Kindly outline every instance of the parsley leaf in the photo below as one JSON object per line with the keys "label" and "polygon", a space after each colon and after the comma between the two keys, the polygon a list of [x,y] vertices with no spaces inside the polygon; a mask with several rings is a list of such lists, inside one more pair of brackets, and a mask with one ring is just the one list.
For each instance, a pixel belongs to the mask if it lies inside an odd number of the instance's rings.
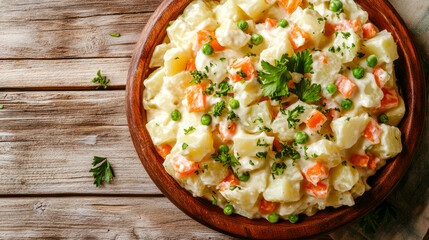
{"label": "parsley leaf", "polygon": [[286,156],[289,157],[294,160],[300,158],[300,155],[298,151],[294,148],[296,145],[296,143],[294,143],[291,145],[279,143],[282,148],[283,149],[274,156],[277,158],[284,159]]}
{"label": "parsley leaf", "polygon": [[273,174],[273,177],[274,179],[274,175],[280,175],[284,173],[284,171],[287,167],[285,163],[284,162],[282,163],[278,163],[274,162],[272,165],[271,169]]}
{"label": "parsley leaf", "polygon": [[188,129],[184,129],[185,135],[186,135],[193,131],[194,130],[196,129],[192,126],[191,125]]}
{"label": "parsley leaf", "polygon": [[216,83],[210,82],[210,86],[209,87],[205,87],[204,93],[207,95],[211,95],[214,90],[214,88],[216,85]]}
{"label": "parsley leaf", "polygon": [[188,146],[188,144],[187,143],[183,143],[182,146],[182,150],[185,150]]}
{"label": "parsley leaf", "polygon": [[215,104],[214,109],[213,113],[212,111],[213,116],[218,117],[222,116],[222,113],[226,106],[225,100],[224,102],[223,100]]}
{"label": "parsley leaf", "polygon": [[223,96],[227,96],[228,92],[231,88],[231,86],[225,81],[223,82],[221,82],[218,87],[219,90],[215,92],[215,96],[219,97]]}
{"label": "parsley leaf", "polygon": [[190,83],[199,84],[203,79],[208,77],[207,74],[201,72],[197,70],[195,70],[189,73],[191,74],[193,78],[194,79],[190,81]]}
{"label": "parsley leaf", "polygon": [[229,112],[227,119],[228,120],[233,122],[234,121],[239,119],[239,117],[234,113],[236,112],[233,111]]}
{"label": "parsley leaf", "polygon": [[222,163],[224,167],[225,166],[233,167],[236,166],[241,165],[237,158],[233,155],[226,153],[219,153],[218,155],[214,154],[211,155],[212,159],[214,159],[214,160]]}
{"label": "parsley leaf", "polygon": [[256,157],[260,158],[260,159],[268,157],[267,156],[268,152],[266,151],[264,152],[258,152],[256,155]]}
{"label": "parsley leaf", "polygon": [[304,113],[304,107],[299,105],[296,108],[291,111],[288,110],[288,119],[287,117],[288,127],[291,128],[296,128],[296,123],[297,123],[301,120],[296,118],[301,114]]}
{"label": "parsley leaf", "polygon": [[264,71],[259,71],[258,75],[262,81],[263,85],[262,87],[264,96],[268,96],[272,98],[275,98],[287,95],[289,94],[289,90],[287,84],[288,81],[292,79],[292,77],[288,69],[288,55],[284,54],[280,60],[275,60],[275,64],[274,66],[267,62],[262,59],[261,65]]}
{"label": "parsley leaf", "polygon": [[317,101],[321,99],[321,96],[316,95],[321,92],[321,86],[318,84],[311,84],[309,80],[305,78],[304,78],[298,83],[293,84],[295,85],[296,89],[291,89],[291,93],[292,92],[297,95],[300,100],[304,102],[313,102]]}
{"label": "parsley leaf", "polygon": [[97,75],[97,77],[93,78],[91,82],[94,83],[99,83],[100,85],[95,88],[98,89],[101,87],[104,87],[105,90],[107,88],[107,84],[111,81],[110,80],[109,78],[108,80],[106,76],[101,76],[101,72],[102,71],[98,70]]}
{"label": "parsley leaf", "polygon": [[306,49],[306,50],[292,55],[289,61],[289,67],[290,71],[299,73],[303,74],[312,72],[312,62],[313,64],[312,56],[309,49]]}
{"label": "parsley leaf", "polygon": [[272,129],[265,126],[261,126],[263,127],[259,126],[258,128],[260,132],[271,132],[272,130]]}
{"label": "parsley leaf", "polygon": [[103,184],[103,179],[106,183],[110,183],[110,181],[114,178],[114,174],[113,170],[110,165],[109,161],[105,158],[94,156],[92,166],[94,167],[88,171],[93,173],[94,183],[97,187],[98,187]]}
{"label": "parsley leaf", "polygon": [[271,145],[269,144],[264,142],[264,140],[261,141],[261,139],[258,139],[257,142],[257,144],[255,145],[259,146],[263,146],[267,147]]}

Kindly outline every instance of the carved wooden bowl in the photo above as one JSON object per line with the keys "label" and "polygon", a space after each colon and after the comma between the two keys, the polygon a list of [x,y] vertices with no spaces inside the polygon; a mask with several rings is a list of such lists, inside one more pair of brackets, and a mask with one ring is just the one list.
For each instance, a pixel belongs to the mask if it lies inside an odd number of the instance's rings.
{"label": "carved wooden bowl", "polygon": [[391,32],[398,46],[400,59],[395,62],[397,76],[404,100],[408,111],[400,125],[402,133],[403,150],[395,159],[389,160],[386,166],[378,171],[376,175],[370,178],[369,183],[373,188],[357,199],[354,207],[331,208],[321,211],[311,217],[303,217],[296,225],[284,220],[274,225],[264,219],[252,220],[238,215],[226,216],[220,208],[201,198],[195,198],[166,173],[162,165],[163,160],[158,154],[145,127],[147,121],[143,103],[144,79],[150,74],[149,63],[153,52],[157,44],[161,43],[166,35],[166,28],[169,22],[177,18],[192,0],[165,0],[154,13],[143,31],[134,52],[128,75],[127,85],[126,106],[129,127],[132,139],[140,159],[147,172],[154,182],[167,198],[190,217],[205,225],[222,232],[232,235],[255,239],[262,239],[281,238],[292,239],[310,237],[331,232],[362,217],[379,204],[388,196],[404,175],[411,163],[422,133],[425,114],[425,84],[422,64],[412,40],[402,19],[387,0],[356,0],[369,14],[370,20],[376,24],[380,29],[386,29]]}

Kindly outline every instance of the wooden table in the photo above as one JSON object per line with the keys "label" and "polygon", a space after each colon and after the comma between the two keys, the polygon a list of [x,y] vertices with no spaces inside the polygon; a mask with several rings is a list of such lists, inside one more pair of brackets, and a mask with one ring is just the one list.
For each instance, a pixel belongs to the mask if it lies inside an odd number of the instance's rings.
{"label": "wooden table", "polygon": [[[132,51],[140,33],[149,17],[161,0],[0,0],[0,105],[4,105],[4,109],[0,110],[0,238],[91,238],[112,239],[199,238],[224,239],[228,236],[212,230],[191,219],[179,210],[164,197],[152,182],[139,161],[130,138],[125,115],[125,81]],[[92,183],[93,179],[89,171],[94,155],[108,157],[115,171],[116,177],[112,184],[97,188]],[[111,81],[107,90],[95,90],[96,85],[90,82],[99,68]],[[111,37],[110,33],[121,33],[121,38]],[[321,239],[331,239],[327,236]]]}

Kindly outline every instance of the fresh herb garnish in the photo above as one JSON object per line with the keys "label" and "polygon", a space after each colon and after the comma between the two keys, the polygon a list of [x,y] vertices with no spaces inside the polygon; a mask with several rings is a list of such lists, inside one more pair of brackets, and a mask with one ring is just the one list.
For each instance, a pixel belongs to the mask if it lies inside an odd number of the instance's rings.
{"label": "fresh herb garnish", "polygon": [[267,147],[271,145],[267,143],[265,143],[262,141],[260,140],[262,139],[258,139],[257,142],[257,144],[255,145],[259,146],[263,146]]}
{"label": "fresh herb garnish", "polygon": [[213,113],[212,111],[213,116],[218,117],[222,116],[222,113],[226,106],[225,100],[224,102],[223,100],[215,104],[214,109]]}
{"label": "fresh herb garnish", "polygon": [[218,87],[219,90],[215,92],[215,96],[219,97],[223,96],[227,96],[228,92],[231,88],[231,86],[225,81],[223,82],[221,82]]}
{"label": "fresh herb garnish", "polygon": [[299,105],[296,108],[291,111],[288,110],[288,119],[287,117],[288,127],[291,128],[296,128],[296,123],[297,123],[301,120],[297,118],[300,114],[304,113],[304,107]]}
{"label": "fresh herb garnish", "polygon": [[211,156],[214,160],[222,163],[224,167],[225,166],[233,167],[236,166],[241,165],[237,158],[233,155],[226,153],[222,152],[217,155],[216,154],[212,154]]}
{"label": "fresh herb garnish", "polygon": [[184,131],[185,135],[186,135],[193,131],[194,130],[196,129],[192,126],[191,125],[188,129],[184,129]]}
{"label": "fresh herb garnish", "polygon": [[206,73],[203,73],[197,70],[195,70],[189,73],[191,74],[193,78],[190,82],[190,83],[197,84],[201,83],[201,82],[204,78],[208,78],[208,77]]}
{"label": "fresh herb garnish", "polygon": [[232,122],[239,119],[239,118],[235,113],[234,111],[230,111],[228,115],[227,120],[231,121]]}
{"label": "fresh herb garnish", "polygon": [[101,87],[104,87],[105,90],[107,87],[107,85],[110,81],[111,80],[106,78],[108,77],[100,75],[102,74],[100,70],[98,70],[97,75],[97,77],[93,78],[91,82],[95,83],[99,83],[100,85],[95,88],[98,89]]}
{"label": "fresh herb garnish", "polygon": [[97,188],[98,187],[103,184],[103,179],[106,183],[110,183],[110,182],[114,177],[114,173],[112,168],[107,158],[100,157],[94,156],[92,166],[94,167],[88,171],[93,173],[94,183],[95,184]]}
{"label": "fresh herb garnish", "polygon": [[[286,157],[289,157],[294,160],[299,158],[300,156],[299,152],[295,149],[296,144],[297,145],[295,141],[294,143],[290,145],[286,144],[279,143],[282,148],[282,150],[275,155],[276,158],[283,159]],[[279,150],[278,148],[277,150]]]}
{"label": "fresh herb garnish", "polygon": [[260,117],[259,117],[252,122],[255,123],[258,121],[262,123],[263,123],[263,119]]}
{"label": "fresh herb garnish", "polygon": [[279,163],[275,162],[272,164],[271,171],[272,169],[273,179],[275,179],[274,175],[280,175],[284,173],[284,171],[287,167],[285,163]]}
{"label": "fresh herb garnish", "polygon": [[111,35],[109,36],[115,37],[119,37],[122,35],[119,33],[113,33],[108,35]]}
{"label": "fresh herb garnish", "polygon": [[212,201],[212,205],[216,205],[215,206],[217,205],[217,201],[215,197],[213,196],[215,195],[212,195],[213,199]]}
{"label": "fresh herb garnish", "polygon": [[272,130],[272,129],[265,126],[260,127],[260,125],[258,128],[260,132],[271,132]]}
{"label": "fresh herb garnish", "polygon": [[317,84],[311,84],[309,80],[305,78],[304,78],[298,83],[293,84],[295,85],[296,89],[291,89],[291,93],[292,92],[297,95],[300,100],[304,102],[313,102],[317,101],[321,99],[321,96],[317,95],[321,92],[321,85]]}
{"label": "fresh herb garnish", "polygon": [[188,144],[187,143],[183,143],[182,146],[182,150],[185,150],[188,146]]}
{"label": "fresh herb garnish", "polygon": [[264,151],[266,152],[258,152],[256,155],[256,157],[260,158],[260,159],[268,157],[267,156],[268,152]]}
{"label": "fresh herb garnish", "polygon": [[214,90],[214,88],[216,85],[216,83],[210,82],[210,86],[209,87],[205,87],[204,93],[207,95],[211,95]]}

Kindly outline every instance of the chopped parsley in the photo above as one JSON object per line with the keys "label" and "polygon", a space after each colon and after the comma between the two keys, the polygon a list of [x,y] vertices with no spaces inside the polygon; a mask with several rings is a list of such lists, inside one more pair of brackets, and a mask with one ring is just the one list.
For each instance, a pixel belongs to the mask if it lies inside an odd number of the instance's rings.
{"label": "chopped parsley", "polygon": [[342,164],[342,166],[347,166],[347,162],[345,161],[343,161]]}
{"label": "chopped parsley", "polygon": [[232,122],[239,119],[239,118],[235,113],[234,111],[230,111],[228,115],[227,120],[232,121]]}
{"label": "chopped parsley", "polygon": [[266,144],[263,140],[262,142],[260,138],[259,140],[258,138],[257,143],[256,145],[259,146],[263,146],[267,147],[271,145],[267,143]]}
{"label": "chopped parsley", "polygon": [[213,116],[218,117],[222,116],[222,113],[225,108],[226,108],[226,104],[223,100],[215,104],[214,109],[213,113],[212,111]]}
{"label": "chopped parsley", "polygon": [[93,78],[91,82],[94,83],[99,83],[100,85],[95,88],[98,89],[101,87],[103,87],[105,90],[107,87],[107,85],[110,81],[111,80],[106,78],[108,77],[101,75],[101,71],[99,70],[98,69],[97,76],[98,77]]}
{"label": "chopped parsley", "polygon": [[294,143],[290,145],[286,144],[279,143],[282,148],[282,150],[275,155],[276,158],[283,159],[286,157],[289,157],[294,160],[300,158],[300,154],[299,153],[295,148],[296,144],[297,145],[295,141]]}
{"label": "chopped parsley", "polygon": [[212,201],[212,205],[215,205],[216,207],[217,203],[217,200],[214,195],[212,195],[213,199]]}
{"label": "chopped parsley", "polygon": [[221,60],[219,61],[223,62],[227,59],[223,57],[219,59]]}
{"label": "chopped parsley", "polygon": [[246,79],[247,78],[247,74],[242,70],[238,71],[237,72],[237,73],[241,78]]}
{"label": "chopped parsley", "polygon": [[252,166],[254,166],[254,164],[252,160],[249,160],[249,164]]}
{"label": "chopped parsley", "polygon": [[197,70],[195,70],[189,73],[191,74],[193,78],[190,82],[191,83],[197,84],[201,83],[201,82],[204,78],[208,78],[207,74],[205,73],[203,73]]}
{"label": "chopped parsley", "polygon": [[258,127],[260,132],[271,132],[272,130],[272,129],[265,126],[259,127],[261,126]]}
{"label": "chopped parsley", "polygon": [[108,35],[111,35],[109,36],[115,37],[119,37],[122,35],[119,33],[113,33]]}
{"label": "chopped parsley", "polygon": [[252,56],[256,57],[257,55],[254,53],[251,52],[247,53],[247,56],[251,57]]}
{"label": "chopped parsley", "polygon": [[291,93],[292,92],[297,95],[300,100],[304,102],[313,102],[317,101],[321,99],[321,96],[317,95],[321,92],[321,85],[317,84],[311,84],[309,80],[305,78],[304,78],[298,83],[293,84],[295,85],[296,89],[291,89]]}
{"label": "chopped parsley", "polygon": [[255,123],[258,121],[262,123],[263,123],[263,119],[260,117],[259,117],[252,122]]}
{"label": "chopped parsley", "polygon": [[308,148],[307,146],[304,146],[304,159],[307,160],[309,159],[307,152]]}
{"label": "chopped parsley", "polygon": [[285,163],[280,163],[274,162],[271,167],[273,179],[275,179],[274,175],[282,175],[287,167]]}
{"label": "chopped parsley", "polygon": [[363,58],[365,55],[365,53],[359,52],[357,52],[358,59],[359,58]]}
{"label": "chopped parsley", "polygon": [[342,37],[347,40],[351,35],[351,33],[349,32],[342,32],[340,33],[344,36]]}
{"label": "chopped parsley", "polygon": [[182,146],[182,150],[185,150],[188,146],[188,144],[187,143],[183,143]]}
{"label": "chopped parsley", "polygon": [[186,135],[193,131],[194,130],[196,129],[192,126],[191,125],[188,129],[184,129],[184,131],[185,135]]}
{"label": "chopped parsley", "polygon": [[269,152],[264,151],[266,152],[259,152],[256,154],[256,158],[257,157],[261,159],[266,158],[268,153]]}
{"label": "chopped parsley", "polygon": [[205,87],[204,93],[207,95],[211,95],[214,90],[214,88],[216,85],[216,83],[210,82],[210,86],[209,87]]}
{"label": "chopped parsley", "polygon": [[220,83],[218,87],[219,90],[215,92],[215,96],[219,97],[223,96],[227,96],[228,92],[231,88],[231,86],[225,81],[224,81]]}
{"label": "chopped parsley", "polygon": [[226,153],[219,153],[218,155],[214,154],[211,155],[211,156],[214,160],[223,164],[223,166],[227,166],[232,167],[236,166],[241,165],[237,158],[233,155]]}
{"label": "chopped parsley", "polygon": [[296,123],[297,123],[301,120],[297,118],[300,114],[304,113],[304,107],[299,105],[296,108],[291,111],[288,110],[288,119],[287,117],[288,127],[291,128],[296,128]]}

